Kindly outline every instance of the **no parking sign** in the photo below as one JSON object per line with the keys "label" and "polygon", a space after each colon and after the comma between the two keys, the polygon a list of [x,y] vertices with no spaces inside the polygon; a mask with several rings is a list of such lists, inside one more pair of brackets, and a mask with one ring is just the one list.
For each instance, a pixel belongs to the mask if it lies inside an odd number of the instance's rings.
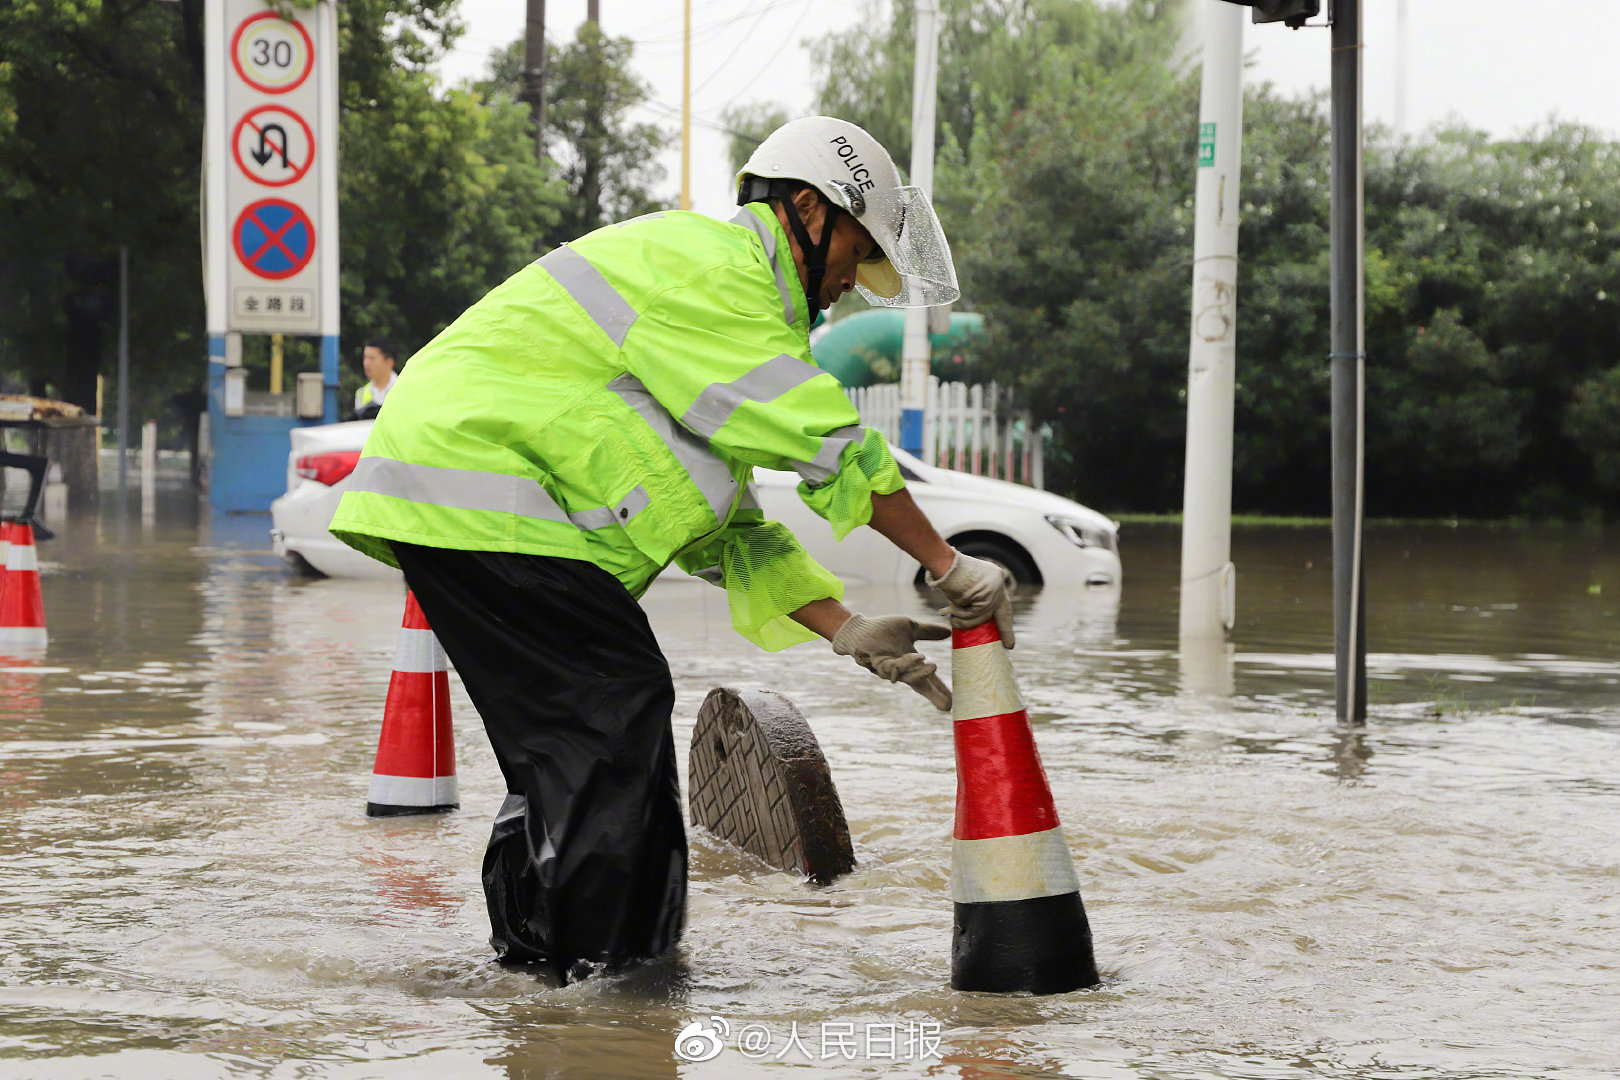
{"label": "no parking sign", "polygon": [[329,1],[314,6],[271,8],[264,0],[209,0],[209,290],[211,330],[330,335],[337,333],[335,19]]}
{"label": "no parking sign", "polygon": [[308,265],[314,253],[314,227],[301,207],[280,199],[265,199],[248,207],[240,214],[232,231],[234,251],[240,263],[257,276],[278,281],[296,275]]}

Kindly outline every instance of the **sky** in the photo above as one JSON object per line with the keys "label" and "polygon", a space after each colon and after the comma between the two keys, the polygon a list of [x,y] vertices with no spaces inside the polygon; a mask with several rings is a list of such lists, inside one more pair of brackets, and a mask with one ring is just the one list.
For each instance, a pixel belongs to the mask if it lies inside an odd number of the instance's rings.
{"label": "sky", "polygon": [[[1620,137],[1620,0],[1562,0],[1555,5],[1536,0],[1363,0],[1365,42],[1365,114],[1369,122],[1396,123],[1396,8],[1405,5],[1407,29],[1406,130],[1415,132],[1452,118],[1505,138],[1554,116],[1587,124]],[[730,216],[734,193],[727,155],[727,137],[716,128],[722,109],[731,102],[773,101],[799,116],[809,111],[814,85],[807,44],[831,31],[857,25],[884,0],[692,0],[692,208],[716,216]],[[682,82],[681,0],[598,0],[603,31],[636,41],[632,65],[652,90],[653,105],[643,114],[679,135]],[[1246,81],[1271,81],[1288,94],[1328,88],[1328,29],[1245,26]],[[486,69],[488,53],[522,34],[525,0],[460,0],[467,32],[440,68],[447,84],[476,77]],[[570,40],[586,14],[586,0],[547,0],[547,35]],[[665,192],[673,201],[680,189],[679,147],[665,154]]]}

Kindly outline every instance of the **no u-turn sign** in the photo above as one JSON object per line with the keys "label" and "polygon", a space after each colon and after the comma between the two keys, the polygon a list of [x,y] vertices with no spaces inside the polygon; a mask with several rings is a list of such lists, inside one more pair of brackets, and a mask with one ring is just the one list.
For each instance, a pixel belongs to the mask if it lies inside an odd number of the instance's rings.
{"label": "no u-turn sign", "polygon": [[311,125],[299,114],[277,104],[253,109],[237,121],[231,144],[234,165],[242,174],[267,187],[280,187],[295,183],[307,175],[315,154],[315,138]]}

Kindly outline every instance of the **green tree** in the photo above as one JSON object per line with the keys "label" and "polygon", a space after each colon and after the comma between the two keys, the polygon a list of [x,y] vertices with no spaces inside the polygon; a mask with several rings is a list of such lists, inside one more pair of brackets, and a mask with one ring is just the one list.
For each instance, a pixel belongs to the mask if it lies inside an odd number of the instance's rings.
{"label": "green tree", "polygon": [[[1177,68],[1175,4],[1136,0],[1115,4],[1045,0],[944,0],[935,196],[956,256],[966,305],[988,315],[975,376],[1010,383],[1057,435],[1048,473],[1057,488],[1112,508],[1173,511],[1181,502],[1197,74]],[[1387,514],[1570,515],[1596,505],[1611,475],[1605,429],[1620,272],[1620,145],[1581,127],[1557,124],[1508,141],[1457,128],[1408,142],[1370,131],[1367,166],[1366,312],[1369,512]],[[1324,98],[1287,99],[1263,85],[1247,93],[1240,253],[1235,496],[1241,509],[1324,513],[1329,503],[1329,132]],[[906,161],[910,141],[911,7],[895,4],[889,17],[825,39],[816,52],[822,75],[820,109],[864,124]]]}
{"label": "green tree", "polygon": [[1386,255],[1400,303],[1380,321],[1369,318],[1369,351],[1395,379],[1388,385],[1369,382],[1369,423],[1412,409],[1400,372],[1410,364],[1422,370],[1425,355],[1405,349],[1416,327],[1430,327],[1447,311],[1485,350],[1462,346],[1474,359],[1455,370],[1450,387],[1429,386],[1430,409],[1473,414],[1464,431],[1447,422],[1434,427],[1422,453],[1423,460],[1445,460],[1455,445],[1469,447],[1465,460],[1453,459],[1448,476],[1433,475],[1429,485],[1402,482],[1400,453],[1370,444],[1369,457],[1389,474],[1395,512],[1420,513],[1435,505],[1455,513],[1574,516],[1598,502],[1593,458],[1568,431],[1577,388],[1614,365],[1615,296],[1620,286],[1620,145],[1576,125],[1553,125],[1511,140],[1493,140],[1467,129],[1446,130],[1417,145],[1376,143],[1367,175],[1369,241]]}
{"label": "green tree", "polygon": [[[633,121],[631,111],[649,100],[649,87],[633,73],[630,64],[633,46],[629,39],[606,37],[594,23],[583,23],[574,41],[563,45],[547,44],[546,149],[566,193],[557,219],[542,236],[546,246],[554,246],[609,223],[668,207],[668,203],[650,192],[665,177],[656,157],[672,142],[671,136],[655,124]],[[516,102],[521,88],[523,42],[519,40],[492,54],[490,75],[473,86],[491,102]]]}
{"label": "green tree", "polygon": [[485,98],[466,87],[441,91],[430,69],[451,29],[443,22],[418,25],[413,35],[388,31],[401,21],[397,2],[348,3],[342,78],[340,205],[343,247],[344,356],[356,357],[366,336],[390,334],[407,353],[427,342],[482,294],[531,260],[536,245],[564,217],[565,194],[534,162],[526,132],[528,109],[506,97]]}
{"label": "green tree", "polygon": [[[156,414],[170,395],[198,381],[204,365],[197,224],[202,125],[201,4],[165,5],[143,0],[67,0],[61,3],[26,2],[0,5],[0,364],[38,393],[48,391],[94,409],[96,376],[115,339],[109,317],[117,312],[110,290],[102,289],[101,310],[71,299],[85,290],[71,263],[114,257],[120,244],[131,248],[131,350],[138,357],[141,387],[132,416]],[[187,373],[172,361],[176,349],[198,358]]]}
{"label": "green tree", "polygon": [[728,105],[722,112],[722,124],[729,132],[728,155],[733,173],[739,172],[757,147],[765,138],[792,118],[787,110],[773,103],[743,103]]}
{"label": "green tree", "polygon": [[1591,460],[1594,480],[1606,494],[1620,493],[1620,365],[1584,381],[1576,389],[1566,418],[1565,431]]}
{"label": "green tree", "polygon": [[[201,0],[65,0],[53,4],[29,0],[0,6],[0,368],[34,388],[92,405],[94,376],[112,363],[110,324],[71,302],[77,258],[111,256],[121,244],[131,249],[132,417],[157,416],[178,396],[192,411],[200,406],[206,361],[198,224],[204,102]],[[340,199],[344,355],[355,356],[364,337],[387,331],[409,348],[423,343],[484,291],[531,258],[537,239],[561,218],[562,193],[521,150],[526,111],[505,101],[485,103],[468,91],[439,92],[429,71],[459,31],[454,0],[352,0],[340,6]],[[315,362],[308,343],[292,347],[294,361]],[[265,352],[264,338],[249,338],[250,356]]]}

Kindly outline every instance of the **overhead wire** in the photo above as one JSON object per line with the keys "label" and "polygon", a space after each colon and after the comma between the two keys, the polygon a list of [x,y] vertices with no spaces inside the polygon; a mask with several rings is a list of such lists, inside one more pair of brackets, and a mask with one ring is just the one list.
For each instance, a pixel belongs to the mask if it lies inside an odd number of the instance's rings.
{"label": "overhead wire", "polygon": [[[767,0],[758,7],[750,8],[722,19],[693,28],[692,33],[694,39],[700,35],[710,36],[728,26],[751,16],[756,16],[773,9],[801,2],[803,0]],[[638,39],[631,38],[632,44],[639,45],[674,43],[682,42],[686,35],[684,31],[678,33]]]}
{"label": "overhead wire", "polygon": [[[674,9],[671,13],[663,16],[654,16],[643,21],[641,28],[645,30],[662,26],[668,23],[679,24],[683,23],[685,15],[677,5],[668,5]],[[701,0],[693,4],[693,14],[704,14],[731,0]]]}
{"label": "overhead wire", "polygon": [[[693,122],[715,131],[736,137],[757,140],[760,136],[735,130],[727,126],[722,122],[703,117],[694,112],[691,117]],[[650,108],[670,116],[680,116],[682,112],[679,108],[655,99],[647,99],[640,104],[644,107]]]}
{"label": "overhead wire", "polygon": [[777,57],[789,42],[796,40],[796,34],[805,17],[813,7],[813,0],[804,0],[804,5],[799,15],[785,37],[759,70],[741,86],[730,91],[730,97],[738,98],[772,67]]}
{"label": "overhead wire", "polygon": [[[728,27],[748,17],[762,18],[764,13],[802,0],[766,0],[766,2],[695,28],[692,33],[693,42],[700,43],[719,36]],[[680,49],[686,35],[682,32],[669,35],[626,39],[644,55],[662,55]],[[512,39],[497,40],[464,33],[446,53],[469,53],[482,46],[491,51],[509,46],[512,40],[521,40],[521,33]],[[547,33],[548,40],[559,41],[557,34]]]}
{"label": "overhead wire", "polygon": [[732,49],[722,61],[712,69],[708,77],[697,87],[692,91],[692,95],[698,95],[722,72],[736,55],[743,45],[747,43],[763,18],[774,8],[783,5],[779,4],[769,4],[760,8],[755,20],[742,35]]}

